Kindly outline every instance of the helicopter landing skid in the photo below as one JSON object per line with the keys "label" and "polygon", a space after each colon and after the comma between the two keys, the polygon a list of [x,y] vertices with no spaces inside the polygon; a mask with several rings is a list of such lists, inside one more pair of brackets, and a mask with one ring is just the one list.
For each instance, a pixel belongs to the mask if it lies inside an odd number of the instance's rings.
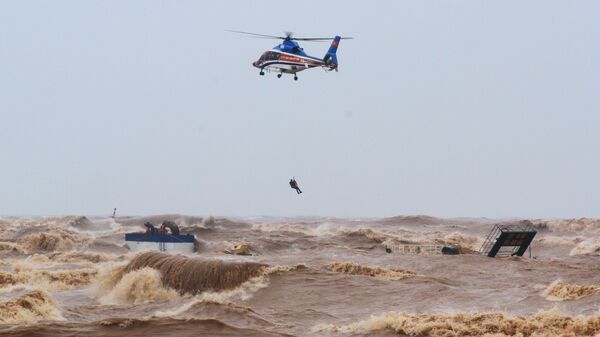
{"label": "helicopter landing skid", "polygon": [[264,76],[265,74],[265,72],[277,72],[277,78],[281,78],[284,73],[289,73],[294,75],[294,80],[297,81],[298,79],[297,73],[287,72],[278,69],[274,69],[269,67],[264,67],[266,68],[261,68],[261,70],[259,74],[260,76]]}

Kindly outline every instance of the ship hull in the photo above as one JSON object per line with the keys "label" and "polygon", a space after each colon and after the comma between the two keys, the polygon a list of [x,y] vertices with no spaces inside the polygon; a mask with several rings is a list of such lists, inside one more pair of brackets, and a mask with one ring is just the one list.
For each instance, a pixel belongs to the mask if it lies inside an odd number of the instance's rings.
{"label": "ship hull", "polygon": [[158,251],[162,252],[185,253],[193,253],[195,248],[195,238],[190,235],[158,235],[135,233],[126,234],[125,240],[128,247],[131,252]]}

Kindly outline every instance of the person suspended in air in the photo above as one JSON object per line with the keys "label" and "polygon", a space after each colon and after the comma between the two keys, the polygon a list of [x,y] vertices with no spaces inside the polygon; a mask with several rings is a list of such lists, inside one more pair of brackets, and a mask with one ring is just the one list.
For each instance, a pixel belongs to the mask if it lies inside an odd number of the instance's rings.
{"label": "person suspended in air", "polygon": [[302,192],[298,186],[297,182],[296,182],[295,178],[292,178],[289,183],[291,188],[296,190],[297,194],[301,194]]}

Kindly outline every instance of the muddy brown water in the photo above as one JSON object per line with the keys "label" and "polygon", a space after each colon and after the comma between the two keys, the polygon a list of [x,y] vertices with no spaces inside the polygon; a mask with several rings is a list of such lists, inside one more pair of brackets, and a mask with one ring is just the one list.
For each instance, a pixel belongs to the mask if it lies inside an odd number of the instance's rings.
{"label": "muddy brown water", "polygon": [[[416,255],[385,252],[385,245],[414,244],[447,244],[477,250],[493,224],[524,221],[462,218],[442,219],[426,216],[405,216],[381,219],[283,218],[248,218],[190,217],[173,214],[113,219],[74,217],[0,219],[0,336],[396,336],[593,336],[600,333],[600,263],[600,219],[528,219],[538,232],[532,246],[532,257],[490,258],[476,254],[454,255]],[[151,220],[157,223],[167,219],[178,223],[183,233],[195,234],[199,241],[198,251],[189,255],[154,253],[131,254],[125,245],[124,233],[142,230],[143,223]],[[241,243],[249,244],[253,256],[227,255],[222,250]]]}

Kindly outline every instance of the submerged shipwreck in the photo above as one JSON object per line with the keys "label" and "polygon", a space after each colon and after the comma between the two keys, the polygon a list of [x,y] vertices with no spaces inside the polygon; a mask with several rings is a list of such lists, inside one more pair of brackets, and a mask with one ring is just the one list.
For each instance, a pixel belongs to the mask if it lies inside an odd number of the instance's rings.
{"label": "submerged shipwreck", "polygon": [[197,242],[195,236],[188,234],[181,234],[177,225],[171,221],[164,221],[158,229],[154,224],[147,222],[144,225],[146,230],[145,233],[125,233],[125,241],[131,252],[151,251],[189,253],[193,253]]}
{"label": "submerged shipwreck", "polygon": [[440,244],[403,244],[390,245],[384,244],[385,251],[388,253],[397,252],[402,254],[423,255],[441,254],[448,255],[471,254],[478,254],[492,257],[523,256],[529,248],[529,255],[531,258],[531,244],[537,232],[530,224],[496,224],[492,229],[485,239],[479,251],[475,251],[461,246],[448,246]]}

